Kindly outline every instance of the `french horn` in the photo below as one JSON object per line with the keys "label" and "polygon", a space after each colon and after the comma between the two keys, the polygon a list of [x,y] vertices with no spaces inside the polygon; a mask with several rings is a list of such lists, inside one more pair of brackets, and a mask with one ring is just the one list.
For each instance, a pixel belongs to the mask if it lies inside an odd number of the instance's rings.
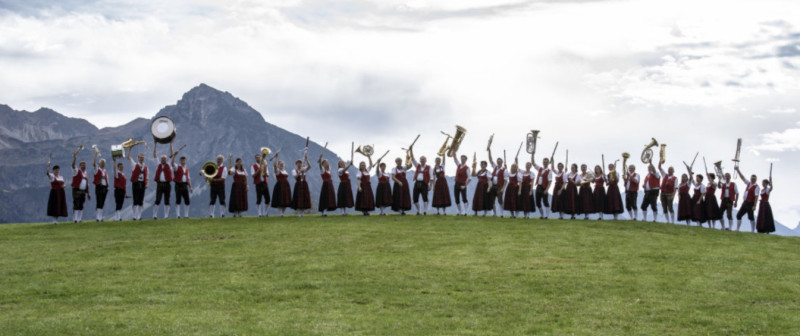
{"label": "french horn", "polygon": [[642,151],[641,158],[642,162],[646,164],[650,164],[652,160],[652,158],[654,154],[652,149],[651,148],[659,145],[655,138],[651,138],[652,140],[649,144],[645,146],[644,150]]}
{"label": "french horn", "polygon": [[362,145],[364,146],[360,146],[354,151],[367,157],[373,156],[374,152],[373,146],[369,145]]}

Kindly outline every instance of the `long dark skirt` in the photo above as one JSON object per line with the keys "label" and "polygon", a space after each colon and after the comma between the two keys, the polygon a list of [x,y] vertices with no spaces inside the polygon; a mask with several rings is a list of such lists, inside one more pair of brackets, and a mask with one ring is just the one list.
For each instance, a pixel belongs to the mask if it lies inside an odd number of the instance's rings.
{"label": "long dark skirt", "polygon": [[291,206],[292,199],[291,194],[291,188],[287,180],[283,180],[285,181],[278,180],[273,188],[273,192],[271,202],[271,207],[276,208],[288,207]]}
{"label": "long dark skirt", "polygon": [[340,182],[338,186],[337,195],[337,208],[350,208],[354,206],[354,201],[351,184],[348,180],[345,182]]}
{"label": "long dark skirt", "polygon": [[551,211],[554,213],[563,211],[563,203],[564,193],[559,191],[563,188],[563,184],[556,184],[554,187],[551,207]]}
{"label": "long dark skirt", "polygon": [[679,193],[678,211],[677,218],[678,221],[692,220],[692,200],[689,193]]}
{"label": "long dark skirt", "polygon": [[300,181],[295,183],[292,201],[291,208],[297,210],[303,210],[310,209],[311,207],[310,192],[308,184],[306,181]]}
{"label": "long dark skirt", "polygon": [[717,199],[712,195],[708,195],[705,200],[706,208],[706,220],[720,220],[722,217],[722,212],[719,207]]}
{"label": "long dark skirt", "polygon": [[618,185],[614,184],[610,184],[608,188],[606,195],[606,204],[604,208],[604,214],[620,214],[624,212],[624,210],[620,191]]}
{"label": "long dark skirt", "polygon": [[391,206],[393,201],[392,197],[391,186],[388,181],[381,183],[379,182],[376,189],[375,198],[375,206],[380,207],[387,207]]}
{"label": "long dark skirt", "polygon": [[601,187],[595,187],[593,194],[593,206],[594,212],[599,213],[603,212],[607,205],[607,197],[606,193],[605,188]]}
{"label": "long dark skirt", "polygon": [[393,186],[393,192],[392,211],[407,211],[411,209],[411,198],[408,183],[404,183],[401,187],[396,181]]}
{"label": "long dark skirt", "polygon": [[592,190],[590,184],[582,184],[580,187],[578,200],[579,199],[578,213],[586,214],[595,213],[594,207]]}
{"label": "long dark skirt", "polygon": [[362,183],[362,190],[357,192],[356,197],[355,206],[355,210],[360,211],[372,211],[375,209],[375,205],[373,192],[371,188],[371,183]]}
{"label": "long dark skirt", "polygon": [[489,193],[487,190],[488,183],[479,181],[476,186],[472,202],[472,207],[473,211],[479,211],[488,210],[492,209],[492,200],[490,200]]}
{"label": "long dark skirt", "polygon": [[51,189],[48,200],[47,213],[47,217],[64,217],[68,216],[65,192],[63,188],[57,189]]}
{"label": "long dark skirt", "polygon": [[[530,194],[532,185],[523,184],[522,184],[520,200],[519,209],[524,212],[535,212],[536,209],[532,195]],[[553,202],[555,203],[557,197],[553,197]]]}
{"label": "long dark skirt", "polygon": [[328,181],[323,183],[320,193],[319,200],[318,211],[322,212],[323,210],[332,211],[336,209],[336,203],[335,194],[332,182]]}
{"label": "long dark skirt", "polygon": [[247,211],[248,207],[247,192],[245,183],[233,183],[231,187],[230,198],[228,204],[229,212],[233,213],[234,212]]}
{"label": "long dark skirt", "polygon": [[451,197],[449,187],[446,178],[438,178],[434,184],[434,188],[432,206],[436,208],[446,208],[451,206]]}
{"label": "long dark skirt", "polygon": [[569,183],[566,188],[566,189],[562,191],[562,200],[561,198],[562,206],[562,212],[566,214],[570,214],[572,215],[580,213],[578,208],[579,206],[579,200],[577,186],[571,183]]}
{"label": "long dark skirt", "polygon": [[760,201],[760,203],[757,218],[757,224],[756,228],[759,233],[770,233],[775,231],[775,227],[773,215],[769,202]]}
{"label": "long dark skirt", "polygon": [[706,222],[706,207],[705,202],[699,202],[701,195],[700,193],[695,193],[691,199],[692,215],[692,220],[697,222],[702,223]]}
{"label": "long dark skirt", "polygon": [[518,194],[518,186],[516,185],[510,184],[505,188],[503,209],[507,211],[517,211],[521,210],[522,196]]}

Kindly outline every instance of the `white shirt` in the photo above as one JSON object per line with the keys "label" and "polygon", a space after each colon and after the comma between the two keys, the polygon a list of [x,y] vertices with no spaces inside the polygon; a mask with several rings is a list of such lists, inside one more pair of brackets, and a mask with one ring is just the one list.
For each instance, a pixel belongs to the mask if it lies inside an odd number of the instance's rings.
{"label": "white shirt", "polygon": [[406,173],[406,172],[405,168],[401,167],[393,167],[391,173],[393,175],[405,175]]}
{"label": "white shirt", "polygon": [[50,173],[48,173],[48,176],[51,183],[55,181],[64,182],[63,176],[60,175],[56,177],[54,174]]}
{"label": "white shirt", "polygon": [[[167,180],[165,175],[167,172],[165,168],[162,168],[161,171],[157,177],[157,181],[160,182],[166,182]],[[166,168],[167,167],[170,165],[166,164],[163,164]],[[159,166],[163,165],[160,163],[159,162]]]}
{"label": "white shirt", "polygon": [[[645,182],[643,186],[643,189],[646,191],[653,189],[659,189],[659,187],[658,183],[654,186],[649,185],[650,179],[646,177],[645,180]],[[655,172],[651,172],[647,175],[651,175],[655,176],[658,179],[660,179],[661,175],[657,172],[653,171]]]}
{"label": "white shirt", "polygon": [[517,183],[520,184],[521,184],[523,174],[522,173],[518,171],[516,174],[508,172],[510,173],[506,174],[509,179],[509,181],[512,177],[516,177],[517,179]]}
{"label": "white shirt", "polygon": [[[488,173],[492,175],[492,183],[496,185],[497,184],[498,184],[498,175],[502,172],[504,172],[506,168],[503,166],[498,169],[496,164],[492,163],[492,165],[493,171]],[[494,174],[494,170],[496,169],[498,174]],[[504,174],[504,176],[503,180],[505,180],[505,175],[507,174]]]}
{"label": "white shirt", "polygon": [[734,187],[732,188],[723,189],[722,197],[724,198],[728,198],[733,199],[732,195],[737,195],[739,194],[737,184],[728,182],[725,182],[721,183],[720,188],[722,188],[722,186],[729,186],[731,183]]}
{"label": "white shirt", "polygon": [[630,175],[625,185],[626,191],[631,189],[632,184],[634,185],[638,185],[639,181],[639,175],[635,172],[631,174]]}
{"label": "white shirt", "polygon": [[78,189],[83,190],[87,190],[88,180],[88,175],[85,171],[81,171],[80,168],[76,168],[78,169],[73,169],[73,176],[77,176],[80,172],[81,173],[83,174],[83,178],[82,178]]}
{"label": "white shirt", "polygon": [[189,173],[187,168],[185,167],[183,167],[179,164],[174,164],[173,167],[173,173],[176,173],[178,169],[178,167],[182,167],[182,168],[184,172],[182,177],[180,181],[173,181],[176,182],[187,183],[189,178]]}
{"label": "white shirt", "polygon": [[301,176],[301,180],[305,180],[305,171],[309,168],[305,165],[303,165],[300,170],[296,169],[296,168],[292,170],[292,176],[294,177]]}

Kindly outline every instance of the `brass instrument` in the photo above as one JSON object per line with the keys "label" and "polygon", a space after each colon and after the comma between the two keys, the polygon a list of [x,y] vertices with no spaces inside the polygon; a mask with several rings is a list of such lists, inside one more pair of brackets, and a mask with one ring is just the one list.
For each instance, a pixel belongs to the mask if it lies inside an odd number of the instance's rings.
{"label": "brass instrument", "polygon": [[539,130],[531,130],[531,132],[527,134],[526,140],[526,149],[527,153],[532,154],[534,154],[536,149],[536,145],[538,137]]}
{"label": "brass instrument", "polygon": [[391,150],[387,150],[376,162],[381,161],[390,151]]}
{"label": "brass instrument", "polygon": [[92,147],[94,153],[96,157],[100,157],[101,155],[97,145],[95,144],[93,144]]}
{"label": "brass instrument", "polygon": [[405,148],[400,148],[406,151],[406,158],[405,163],[406,161],[406,166],[410,166],[412,163],[411,151],[415,143],[416,143],[420,136],[420,134],[418,134],[415,139],[412,143],[407,149]]}
{"label": "brass instrument", "polygon": [[131,148],[138,145],[143,144],[147,145],[146,144],[146,141],[142,140],[143,141],[134,141],[133,138],[129,138],[129,139],[122,143],[122,148]]}
{"label": "brass instrument", "polygon": [[266,155],[267,157],[270,153],[271,155],[271,149],[267,147],[261,147],[260,152],[261,150],[262,155],[262,159],[266,159]]}
{"label": "brass instrument", "polygon": [[663,144],[663,142],[660,146],[660,159],[659,163],[662,164],[666,163],[665,162],[666,150],[666,144]]}
{"label": "brass instrument", "polygon": [[445,156],[445,155],[449,150],[450,146],[448,146],[448,141],[453,137],[448,134],[442,131],[441,133],[447,136],[444,142],[437,153],[437,156]]}
{"label": "brass instrument", "polygon": [[476,152],[474,152],[473,159],[472,167],[472,171],[475,172],[477,167],[477,157]]}
{"label": "brass instrument", "polygon": [[735,162],[735,168],[738,168],[739,164],[740,153],[742,144],[742,140],[743,139],[739,138],[737,140],[737,146],[734,159],[731,161]]}
{"label": "brass instrument", "polygon": [[627,160],[630,156],[630,154],[626,152],[624,152],[622,153],[623,163],[623,179],[628,179],[628,171],[626,163]]}
{"label": "brass instrument", "polygon": [[448,157],[453,157],[459,148],[461,143],[463,140],[467,131],[464,127],[456,125],[456,132],[451,143],[451,144],[446,153]]}
{"label": "brass instrument", "polygon": [[494,134],[492,134],[489,139],[488,142],[487,147],[487,151],[490,151],[490,148],[493,141]]}
{"label": "brass instrument", "polygon": [[363,145],[355,149],[355,153],[356,152],[367,157],[373,156],[374,152],[373,146],[369,145]]}
{"label": "brass instrument", "polygon": [[211,179],[213,179],[216,175],[218,170],[218,166],[215,162],[209,161],[204,164],[201,169],[201,173],[205,176],[207,185],[208,184],[210,184]]}
{"label": "brass instrument", "polygon": [[649,144],[644,147],[646,148],[642,151],[641,158],[642,162],[646,164],[650,164],[652,160],[653,154],[652,147],[658,146],[658,143],[655,138],[652,138],[652,140]]}
{"label": "brass instrument", "polygon": [[714,166],[714,170],[716,174],[719,178],[719,181],[722,181],[724,178],[724,173],[722,169],[722,161],[718,161],[713,163]]}
{"label": "brass instrument", "polygon": [[584,174],[584,176],[581,181],[580,184],[583,185],[592,183],[594,181],[595,177],[593,172],[587,170],[586,174]]}

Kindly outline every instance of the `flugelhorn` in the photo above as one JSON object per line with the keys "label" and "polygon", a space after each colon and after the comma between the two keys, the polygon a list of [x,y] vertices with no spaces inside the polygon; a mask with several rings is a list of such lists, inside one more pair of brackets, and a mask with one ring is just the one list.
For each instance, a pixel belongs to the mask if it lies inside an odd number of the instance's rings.
{"label": "flugelhorn", "polygon": [[447,151],[447,156],[452,157],[456,154],[463,140],[467,131],[465,128],[458,125],[456,125],[456,132],[449,148]]}
{"label": "flugelhorn", "polygon": [[437,156],[444,156],[448,151],[450,147],[449,145],[448,147],[448,141],[453,137],[448,134],[442,131],[441,132],[442,134],[446,136],[446,138],[444,142],[437,153]]}
{"label": "flugelhorn", "polygon": [[644,147],[646,148],[642,151],[641,158],[642,162],[646,164],[650,164],[652,160],[653,154],[652,147],[658,146],[658,143],[655,138],[652,138],[652,140],[649,144]]}
{"label": "flugelhorn", "polygon": [[373,156],[374,152],[373,146],[369,145],[363,145],[355,149],[355,153],[356,152],[365,156],[368,157]]}
{"label": "flugelhorn", "polygon": [[539,130],[531,130],[531,132],[527,134],[526,140],[526,152],[530,154],[531,154],[535,153],[538,136]]}

